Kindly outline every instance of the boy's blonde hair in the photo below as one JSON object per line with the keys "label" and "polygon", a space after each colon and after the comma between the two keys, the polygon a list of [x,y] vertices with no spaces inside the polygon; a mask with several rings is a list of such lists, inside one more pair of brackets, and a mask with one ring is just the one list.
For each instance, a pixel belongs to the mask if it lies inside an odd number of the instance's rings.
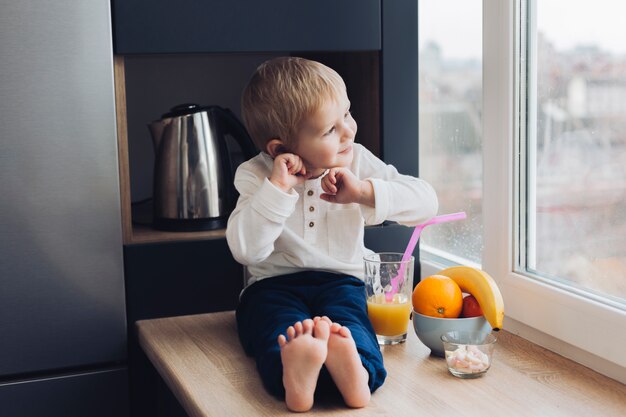
{"label": "boy's blonde hair", "polygon": [[267,142],[272,139],[280,139],[288,147],[293,146],[302,120],[319,109],[328,100],[336,100],[346,93],[346,86],[340,75],[332,69],[318,62],[296,57],[280,57],[265,62],[258,67],[243,92],[241,103],[243,121],[250,135],[260,149],[265,151]]}

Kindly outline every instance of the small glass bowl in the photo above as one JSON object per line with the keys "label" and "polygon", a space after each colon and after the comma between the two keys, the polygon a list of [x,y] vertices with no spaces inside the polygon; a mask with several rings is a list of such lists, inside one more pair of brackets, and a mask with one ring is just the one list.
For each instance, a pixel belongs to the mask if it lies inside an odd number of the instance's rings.
{"label": "small glass bowl", "polygon": [[483,332],[451,331],[441,335],[441,339],[443,343],[448,370],[453,375],[457,377],[466,379],[479,377],[486,373],[491,366],[493,352],[497,338],[493,333],[486,334]]}

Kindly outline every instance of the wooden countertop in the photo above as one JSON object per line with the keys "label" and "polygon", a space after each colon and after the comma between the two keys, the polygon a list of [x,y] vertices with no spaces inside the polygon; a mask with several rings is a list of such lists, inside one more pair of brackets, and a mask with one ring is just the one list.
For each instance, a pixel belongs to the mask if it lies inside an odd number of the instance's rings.
{"label": "wooden countertop", "polygon": [[[347,409],[339,400],[318,399],[310,413],[318,415],[391,416],[611,416],[626,416],[626,386],[505,331],[499,332],[492,367],[485,376],[476,379],[464,380],[453,377],[447,371],[444,359],[429,356],[429,349],[422,345],[410,327],[406,344],[382,347],[388,375],[386,382],[373,396],[368,407],[357,410]],[[284,403],[267,394],[260,381],[253,359],[246,357],[238,341],[234,312],[207,314],[138,321],[140,344],[158,371],[190,416],[294,416],[286,408]]]}

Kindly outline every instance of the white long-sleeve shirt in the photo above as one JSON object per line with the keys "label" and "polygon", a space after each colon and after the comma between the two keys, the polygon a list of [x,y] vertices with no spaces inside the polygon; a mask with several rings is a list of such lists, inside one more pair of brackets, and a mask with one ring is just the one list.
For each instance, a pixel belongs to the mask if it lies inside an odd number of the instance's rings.
{"label": "white long-sleeve shirt", "polygon": [[329,203],[321,199],[321,177],[305,181],[288,192],[281,191],[269,181],[273,166],[273,159],[264,152],[238,166],[235,178],[235,186],[240,194],[236,207],[229,218],[226,233],[227,242],[236,261],[248,267],[249,278],[247,285],[265,278],[307,270],[320,270],[347,274],[363,279],[364,274],[363,257],[373,252],[364,246],[364,225],[374,225],[389,220],[408,226],[419,224],[435,216],[438,208],[436,193],[428,183],[415,177],[399,174],[395,167],[386,164],[361,145],[354,143],[354,159],[349,168],[359,179],[371,181],[375,196],[375,208],[354,203],[346,204]]}

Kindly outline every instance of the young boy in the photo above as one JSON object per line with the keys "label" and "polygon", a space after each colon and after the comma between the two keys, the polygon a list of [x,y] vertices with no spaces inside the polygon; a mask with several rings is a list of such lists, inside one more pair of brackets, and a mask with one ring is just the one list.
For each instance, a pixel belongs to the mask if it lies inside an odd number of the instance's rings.
{"label": "young boy", "polygon": [[393,166],[387,165],[354,141],[357,129],[343,80],[335,71],[317,62],[293,57],[283,57],[268,61],[259,66],[242,94],[242,112],[245,125],[262,152],[238,167],[234,183],[241,196],[228,222],[226,237],[234,258],[248,267],[250,276],[237,309],[237,321],[240,340],[247,354],[254,357],[263,383],[271,393],[284,399],[291,411],[307,411],[312,407],[316,388],[334,383],[348,406],[358,408],[368,404],[371,393],[381,386],[386,376],[380,349],[368,318],[363,278],[363,256],[372,252],[363,246],[364,224],[377,224],[390,219],[411,227],[436,215],[438,202],[432,187],[420,179],[399,174]]}

